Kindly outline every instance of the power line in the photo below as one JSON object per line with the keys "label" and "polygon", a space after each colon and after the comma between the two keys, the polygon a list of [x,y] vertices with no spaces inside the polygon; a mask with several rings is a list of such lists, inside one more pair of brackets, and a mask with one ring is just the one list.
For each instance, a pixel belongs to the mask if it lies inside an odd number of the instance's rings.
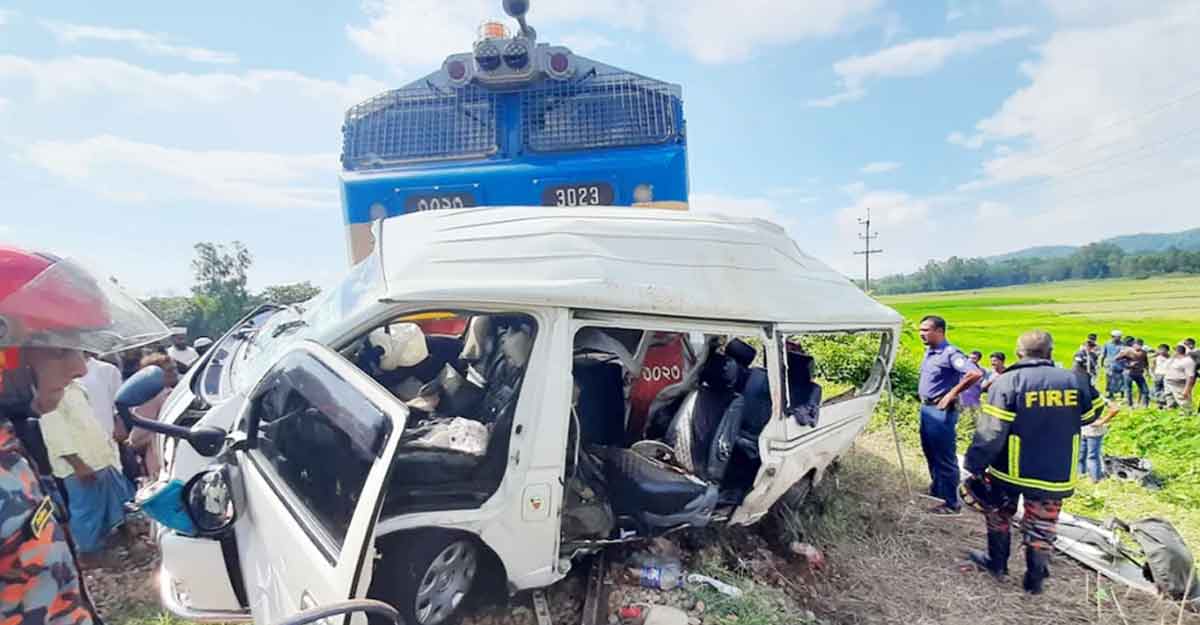
{"label": "power line", "polygon": [[864,290],[869,293],[870,291],[870,257],[875,254],[883,253],[883,249],[872,249],[871,245],[873,240],[878,237],[878,233],[871,230],[871,215],[869,206],[866,210],[866,218],[858,218],[858,223],[864,225],[864,232],[859,234],[859,238],[864,241],[864,250],[852,252],[853,254],[864,256],[865,265],[864,280]]}
{"label": "power line", "polygon": [[1195,126],[1185,131],[1140,144],[1131,149],[1112,153],[1043,179],[1031,181],[1013,186],[1009,186],[1006,191],[1010,193],[1028,191],[1057,184],[1062,184],[1074,176],[1081,177],[1102,173],[1113,168],[1102,168],[1082,174],[1093,167],[1141,152],[1155,153],[1162,147],[1183,140],[1200,132],[1200,126]]}
{"label": "power line", "polygon": [[[1152,117],[1175,105],[1200,95],[1200,87],[1180,96],[1171,99],[1166,102],[1151,107],[1140,112],[1129,115],[1087,132],[1049,147],[1039,153],[1025,157],[1025,161],[1037,161],[1063,148],[1085,140],[1101,132],[1117,127],[1134,120],[1145,117]],[[1119,140],[1110,144],[1120,143]]]}

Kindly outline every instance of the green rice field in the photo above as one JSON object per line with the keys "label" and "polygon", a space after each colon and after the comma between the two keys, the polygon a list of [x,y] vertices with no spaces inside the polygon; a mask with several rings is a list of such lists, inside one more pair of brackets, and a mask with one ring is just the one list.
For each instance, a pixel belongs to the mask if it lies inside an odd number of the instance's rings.
{"label": "green rice field", "polygon": [[1200,276],[1170,276],[1157,278],[1062,282],[991,289],[882,297],[882,301],[902,313],[908,321],[905,334],[905,345],[919,352],[920,346],[915,330],[917,322],[926,314],[937,314],[947,319],[949,340],[965,351],[979,350],[985,354],[1001,350],[1013,358],[1016,337],[1023,331],[1036,328],[1050,331],[1058,345],[1056,360],[1067,362],[1089,333],[1097,333],[1104,342],[1113,328],[1143,339],[1149,345],[1174,344],[1186,337],[1200,335]]}

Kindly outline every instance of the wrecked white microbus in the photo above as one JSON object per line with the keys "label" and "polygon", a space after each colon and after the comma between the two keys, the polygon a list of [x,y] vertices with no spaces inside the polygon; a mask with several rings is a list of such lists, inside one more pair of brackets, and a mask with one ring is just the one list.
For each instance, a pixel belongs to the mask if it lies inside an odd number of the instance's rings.
{"label": "wrecked white microbus", "polygon": [[[849,447],[872,413],[895,352],[901,317],[798,248],[782,229],[768,222],[663,210],[517,207],[428,212],[383,222],[374,254],[355,267],[340,285],[304,306],[261,308],[228,334],[188,373],[167,401],[163,418],[178,425],[226,430],[228,439],[217,458],[202,457],[187,441],[164,440],[165,476],[189,483],[183,497],[197,522],[190,532],[160,528],[162,599],[170,610],[189,620],[269,622],[304,608],[365,595],[389,601],[413,624],[434,625],[452,617],[465,597],[482,584],[501,583],[510,591],[547,586],[564,577],[578,558],[618,542],[640,540],[685,527],[758,522],[782,498],[799,499]],[[804,340],[827,335],[853,335],[874,352],[875,366],[860,385],[823,389]]]}

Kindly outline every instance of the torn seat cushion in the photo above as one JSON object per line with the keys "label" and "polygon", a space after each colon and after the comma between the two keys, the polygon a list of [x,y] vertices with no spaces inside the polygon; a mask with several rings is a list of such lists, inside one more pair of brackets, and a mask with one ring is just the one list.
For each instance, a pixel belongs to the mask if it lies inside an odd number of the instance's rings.
{"label": "torn seat cushion", "polygon": [[653,460],[627,449],[609,447],[599,450],[603,455],[609,493],[614,510],[617,514],[638,517],[645,513],[656,515],[674,515],[686,509],[697,500],[706,496],[708,485],[693,477],[679,473]]}

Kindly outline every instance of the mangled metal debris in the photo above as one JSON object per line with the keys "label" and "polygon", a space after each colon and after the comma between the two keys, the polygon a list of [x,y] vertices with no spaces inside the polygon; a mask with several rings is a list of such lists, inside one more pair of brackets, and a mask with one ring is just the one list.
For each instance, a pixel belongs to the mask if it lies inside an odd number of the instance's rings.
{"label": "mangled metal debris", "polygon": [[[1200,601],[1200,584],[1191,578],[1195,575],[1195,562],[1192,554],[1175,528],[1165,519],[1149,518],[1128,524],[1115,518],[1103,523],[1089,518],[1064,513],[1060,516],[1056,549],[1110,579],[1148,593],[1162,595],[1173,600]],[[1131,541],[1122,540],[1126,535]],[[1130,541],[1138,547],[1130,546]]]}

